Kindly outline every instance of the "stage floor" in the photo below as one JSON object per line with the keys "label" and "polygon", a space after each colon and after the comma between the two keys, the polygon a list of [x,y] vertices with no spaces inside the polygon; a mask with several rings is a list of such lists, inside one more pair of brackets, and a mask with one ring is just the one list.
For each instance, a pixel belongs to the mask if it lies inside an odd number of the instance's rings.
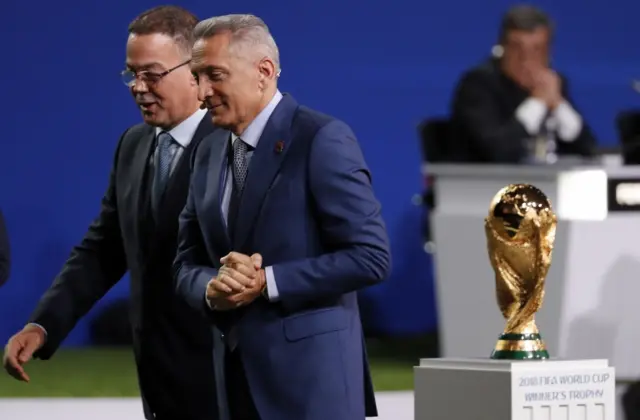
{"label": "stage floor", "polygon": [[[115,420],[139,420],[143,419],[140,401],[136,398],[27,398],[5,399],[0,398],[0,418],[5,419],[36,420]],[[413,392],[377,392],[377,399],[380,415],[377,420],[414,420],[413,411]]]}

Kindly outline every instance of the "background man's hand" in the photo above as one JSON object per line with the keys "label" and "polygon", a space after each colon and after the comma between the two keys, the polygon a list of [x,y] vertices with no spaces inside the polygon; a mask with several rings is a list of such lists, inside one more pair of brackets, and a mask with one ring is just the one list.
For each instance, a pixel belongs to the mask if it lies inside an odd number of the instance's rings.
{"label": "background man's hand", "polygon": [[10,338],[5,348],[3,359],[3,364],[6,371],[16,379],[29,383],[30,379],[23,367],[31,359],[33,355],[44,343],[46,338],[44,330],[38,326],[34,325],[27,325],[19,332]]}
{"label": "background man's hand", "polygon": [[262,256],[256,253],[250,256],[236,252],[232,252],[220,260],[223,265],[219,271],[217,276],[210,281],[207,288],[207,297],[215,308],[217,310],[229,310],[249,303],[259,296],[265,284],[266,280],[264,270],[261,269],[262,263]]}
{"label": "background man's hand", "polygon": [[532,95],[544,101],[550,109],[555,109],[562,101],[561,79],[555,71],[547,68],[543,68],[535,73],[534,80],[535,78]]}

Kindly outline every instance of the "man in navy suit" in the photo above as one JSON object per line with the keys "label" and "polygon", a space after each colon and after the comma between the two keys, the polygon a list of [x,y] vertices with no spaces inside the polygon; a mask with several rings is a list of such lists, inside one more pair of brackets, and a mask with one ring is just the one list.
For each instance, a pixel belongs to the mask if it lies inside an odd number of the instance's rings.
{"label": "man in navy suit", "polygon": [[224,332],[226,387],[229,413],[232,420],[355,420],[377,415],[359,315],[356,291],[385,280],[391,267],[387,232],[372,188],[370,174],[354,134],[345,123],[297,104],[291,96],[278,92],[277,82],[280,72],[278,49],[263,20],[251,15],[231,15],[204,20],[196,26],[192,70],[198,81],[200,99],[207,105],[217,126],[225,128],[205,139],[193,156],[190,192],[180,219],[179,244],[175,265],[178,293]]}

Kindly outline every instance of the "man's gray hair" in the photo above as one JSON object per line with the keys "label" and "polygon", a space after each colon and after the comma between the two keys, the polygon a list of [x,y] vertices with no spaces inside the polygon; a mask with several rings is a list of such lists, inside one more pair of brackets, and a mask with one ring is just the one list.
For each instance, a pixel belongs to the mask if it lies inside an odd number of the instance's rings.
{"label": "man's gray hair", "polygon": [[232,15],[216,16],[199,22],[194,29],[194,37],[196,40],[209,38],[215,35],[223,33],[230,33],[231,37],[231,48],[236,44],[240,44],[258,50],[273,61],[276,67],[276,75],[280,75],[280,68],[279,51],[277,45],[266,24],[261,18],[250,14],[230,14]]}

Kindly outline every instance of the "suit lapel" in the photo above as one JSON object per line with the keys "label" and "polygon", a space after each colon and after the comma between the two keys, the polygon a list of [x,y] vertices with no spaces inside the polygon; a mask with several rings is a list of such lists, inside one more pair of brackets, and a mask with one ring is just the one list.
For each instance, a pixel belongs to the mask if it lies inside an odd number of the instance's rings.
{"label": "suit lapel", "polygon": [[151,157],[155,143],[155,136],[154,129],[149,126],[147,131],[137,142],[134,154],[135,160],[131,166],[132,188],[132,196],[134,200],[138,223],[135,224],[137,230],[136,235],[141,245],[141,249],[146,249],[147,231],[149,226],[150,198],[150,169],[149,160]]}
{"label": "suit lapel", "polygon": [[214,226],[215,232],[223,232],[224,243],[226,251],[230,249],[230,240],[228,234],[228,230],[225,223],[222,211],[222,201],[224,190],[225,175],[227,170],[228,164],[227,156],[229,144],[230,132],[226,130],[218,129],[206,140],[211,143],[210,150],[209,163],[207,167],[205,192],[205,196],[204,200],[207,213],[211,215]]}
{"label": "suit lapel", "polygon": [[246,242],[269,188],[278,172],[289,148],[291,124],[297,108],[297,104],[291,96],[285,94],[271,116],[261,136],[256,149],[251,159],[244,190],[238,211],[235,230],[233,248],[237,250],[242,248]]}

